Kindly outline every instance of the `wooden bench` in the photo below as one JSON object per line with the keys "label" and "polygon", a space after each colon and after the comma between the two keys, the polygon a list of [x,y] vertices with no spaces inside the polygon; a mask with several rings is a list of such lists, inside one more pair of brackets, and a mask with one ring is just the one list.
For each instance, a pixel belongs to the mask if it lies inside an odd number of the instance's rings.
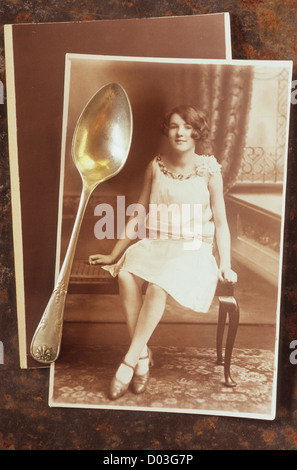
{"label": "wooden bench", "polygon": [[[234,285],[230,283],[223,283],[219,282],[215,294],[218,298],[219,302],[219,307],[217,329],[216,342],[217,364],[224,365],[224,369],[225,385],[231,387],[237,386],[231,376],[230,370],[233,347],[236,336],[239,320],[239,307],[234,295]],[[75,260],[73,264],[72,269],[68,292],[70,294],[119,294],[117,278],[113,278],[110,273],[104,270],[98,265],[90,265],[87,260]],[[225,353],[223,356],[223,337],[226,324],[227,314],[228,316],[228,330],[225,347]]]}

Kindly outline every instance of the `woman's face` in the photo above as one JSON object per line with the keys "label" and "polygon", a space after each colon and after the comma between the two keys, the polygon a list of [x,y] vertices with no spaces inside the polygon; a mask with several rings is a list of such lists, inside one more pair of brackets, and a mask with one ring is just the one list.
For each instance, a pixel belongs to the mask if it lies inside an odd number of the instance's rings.
{"label": "woman's face", "polygon": [[192,137],[193,127],[189,124],[184,121],[180,115],[175,113],[171,116],[169,124],[168,136],[169,142],[171,146],[175,151],[184,153],[190,150],[193,151],[195,150],[195,141]]}

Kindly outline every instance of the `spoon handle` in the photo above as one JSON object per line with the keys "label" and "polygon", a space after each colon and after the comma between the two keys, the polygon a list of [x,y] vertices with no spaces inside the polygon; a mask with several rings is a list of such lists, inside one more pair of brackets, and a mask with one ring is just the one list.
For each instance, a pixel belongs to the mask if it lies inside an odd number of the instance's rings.
{"label": "spoon handle", "polygon": [[57,359],[59,354],[62,335],[64,309],[67,291],[71,272],[72,264],[77,243],[78,237],[86,207],[91,193],[90,189],[83,187],[79,205],[72,233],[64,260],[54,289],[44,312],[36,330],[31,343],[30,352],[33,358],[39,362],[46,364],[53,362]]}

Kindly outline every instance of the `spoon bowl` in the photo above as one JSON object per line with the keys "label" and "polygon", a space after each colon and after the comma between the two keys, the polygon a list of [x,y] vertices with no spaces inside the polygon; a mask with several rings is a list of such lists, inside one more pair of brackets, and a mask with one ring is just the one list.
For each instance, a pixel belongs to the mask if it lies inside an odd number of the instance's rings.
{"label": "spoon bowl", "polygon": [[78,121],[74,134],[72,144],[72,158],[86,186],[92,187],[116,175],[122,168],[126,160],[131,141],[132,129],[132,123],[131,110],[125,90],[117,84],[109,84],[95,94],[88,103],[84,109]]}
{"label": "spoon bowl", "polygon": [[79,205],[72,233],[67,250],[55,287],[33,337],[30,348],[30,352],[33,358],[44,365],[55,361],[59,356],[62,334],[64,308],[72,265],[80,229],[87,204],[91,194],[99,184],[111,178],[120,172],[126,162],[130,149],[132,137],[132,111],[128,97],[124,89],[118,83],[110,83],[95,93],[83,110],[79,118],[73,135],[71,152],[73,161],[82,179],[82,191]]}

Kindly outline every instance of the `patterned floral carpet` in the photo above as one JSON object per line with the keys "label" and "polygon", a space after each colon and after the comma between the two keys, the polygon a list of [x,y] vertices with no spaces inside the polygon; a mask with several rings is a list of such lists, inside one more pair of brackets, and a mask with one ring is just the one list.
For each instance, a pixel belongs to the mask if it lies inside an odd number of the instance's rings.
{"label": "patterned floral carpet", "polygon": [[108,408],[139,409],[221,415],[256,417],[272,420],[273,409],[274,354],[270,351],[257,349],[234,349],[232,361],[232,377],[238,385],[234,388],[225,387],[223,367],[216,364],[215,349],[189,347],[185,348],[169,347],[153,347],[154,366],[151,370],[150,384],[144,394],[135,395],[130,391],[115,402],[109,400],[107,395],[110,381],[124,354],[124,350],[113,350],[106,348],[80,348],[67,348],[51,370],[50,405],[91,408]]}

